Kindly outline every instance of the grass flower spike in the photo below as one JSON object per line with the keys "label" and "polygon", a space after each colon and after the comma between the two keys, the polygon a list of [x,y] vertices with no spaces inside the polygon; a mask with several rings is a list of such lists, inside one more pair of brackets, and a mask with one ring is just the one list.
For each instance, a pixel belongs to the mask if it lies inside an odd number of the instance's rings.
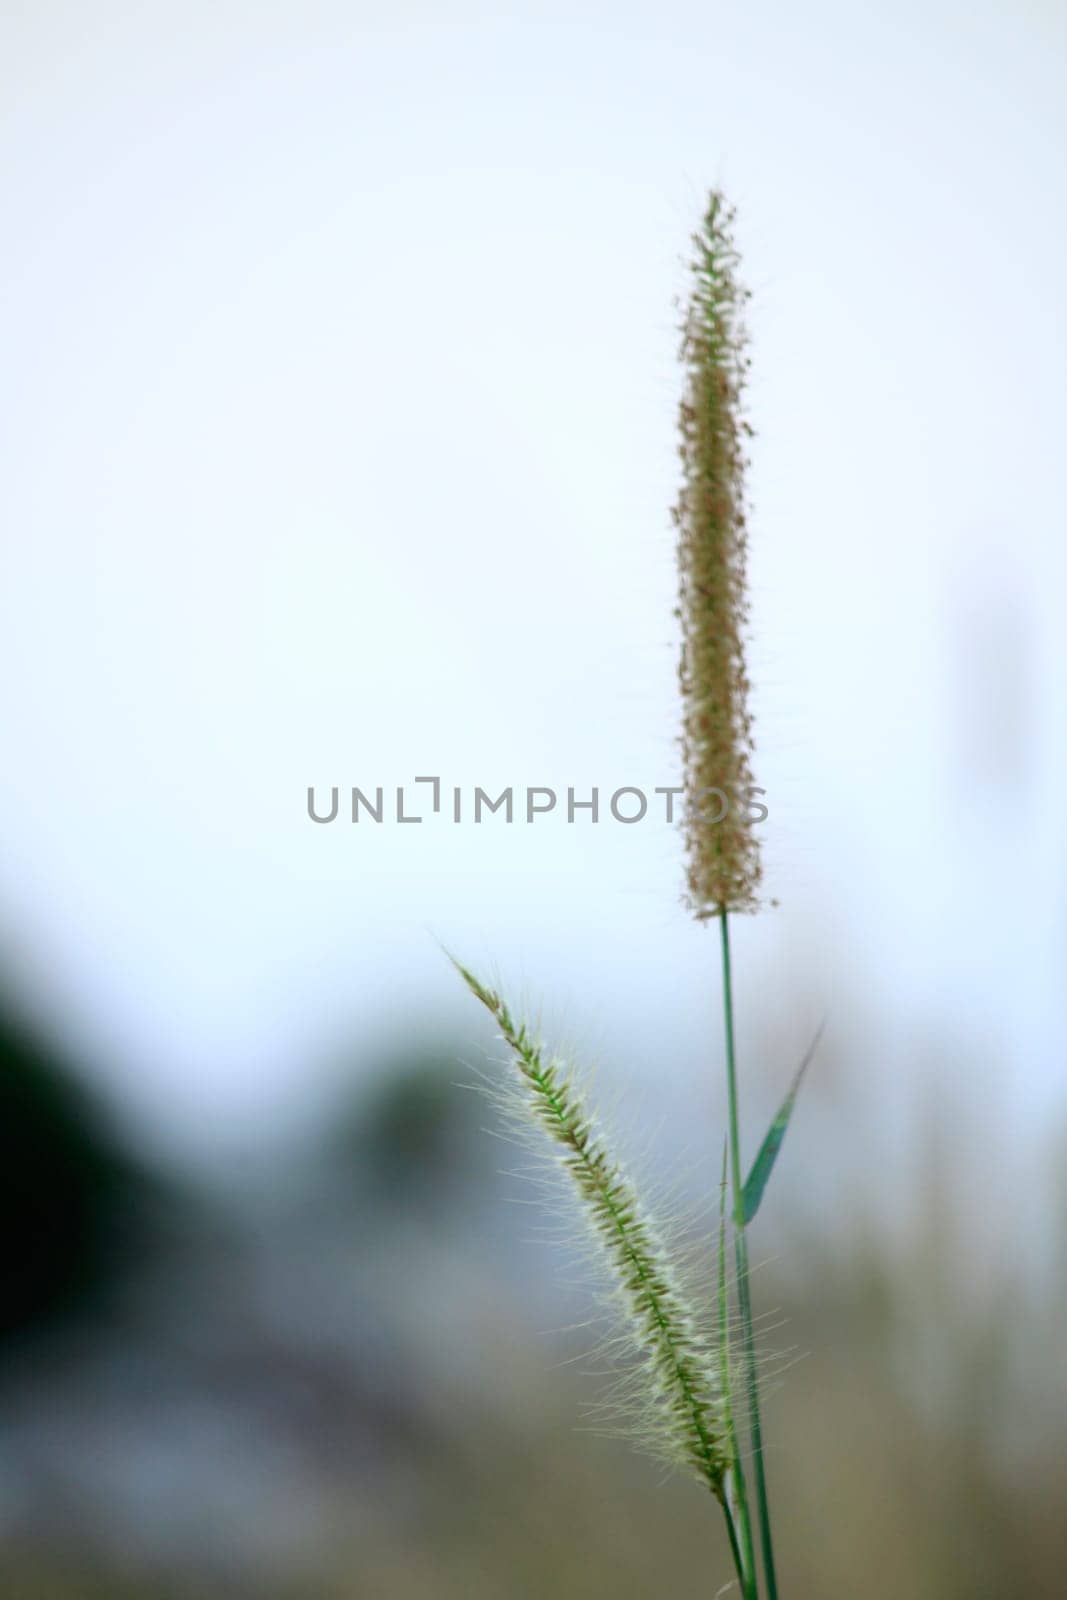
{"label": "grass flower spike", "polygon": [[589,1227],[608,1261],[624,1301],[630,1334],[652,1391],[646,1413],[655,1423],[657,1453],[690,1470],[723,1502],[725,1478],[729,1468],[715,1354],[699,1333],[676,1280],[673,1267],[659,1242],[628,1179],[609,1154],[577,1089],[559,1060],[547,1059],[524,1025],[514,1022],[506,1003],[457,962],[458,970],[471,990],[493,1016],[520,1075],[525,1112],[554,1144],[558,1159],[573,1182]]}
{"label": "grass flower spike", "polygon": [[747,621],[746,594],[745,446],[749,431],[741,411],[747,364],[742,310],[747,296],[735,277],[737,258],[731,235],[732,216],[719,193],[711,194],[702,230],[694,236],[693,287],[683,326],[682,355],[688,377],[679,413],[683,483],[674,514],[678,535],[680,617],[683,643],[680,671],[683,708],[689,902],[698,918],[754,908],[760,877],[758,841],[748,817],[753,782],[750,761],[752,739],[743,644]]}

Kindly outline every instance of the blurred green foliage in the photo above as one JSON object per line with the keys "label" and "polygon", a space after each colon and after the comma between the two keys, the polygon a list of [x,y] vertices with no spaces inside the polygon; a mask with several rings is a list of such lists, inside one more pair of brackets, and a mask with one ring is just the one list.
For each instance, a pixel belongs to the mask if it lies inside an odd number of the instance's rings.
{"label": "blurred green foliage", "polygon": [[4,1264],[0,1280],[0,1341],[31,1332],[96,1301],[129,1265],[141,1239],[149,1183],[61,1048],[36,1030],[0,995],[0,1256]]}
{"label": "blurred green foliage", "polygon": [[[263,1272],[249,1279],[246,1257],[210,1259],[206,1302],[219,1325],[212,1331],[190,1277],[221,1236],[211,1224],[175,1260],[126,1250],[145,1180],[56,1053],[5,1022],[2,1207],[11,1278],[5,1289],[6,1326],[26,1340],[70,1310],[87,1317],[113,1270],[152,1269],[159,1299],[159,1371],[167,1372],[165,1343],[208,1353],[177,1408],[206,1416],[221,1469],[194,1503],[195,1480],[172,1479],[174,1539],[132,1550],[104,1495],[91,1518],[59,1493],[28,1521],[3,1521],[5,1472],[0,1470],[0,1592],[24,1600],[238,1600],[632,1600],[714,1592],[729,1579],[729,1556],[705,1495],[682,1480],[666,1480],[621,1442],[585,1431],[582,1408],[597,1394],[596,1362],[567,1364],[587,1335],[546,1332],[562,1302],[548,1289],[559,1265],[537,1233],[540,1213],[503,1205],[497,1168],[513,1154],[481,1132],[490,1117],[445,1044],[390,1063],[331,1122],[304,1173],[318,1198],[288,1221],[291,1189],[270,1174],[274,1210],[252,1208],[243,1226]],[[1063,1359],[1067,1248],[1062,1185],[1050,1180],[1043,1272],[1021,1271],[1008,1252],[975,1266],[976,1197],[968,1191],[952,1123],[924,1113],[916,1199],[921,1226],[887,1229],[875,1188],[857,1190],[840,1227],[794,1204],[777,1236],[762,1231],[761,1303],[781,1306],[786,1327],[767,1317],[769,1469],[780,1520],[781,1563],[791,1600],[1060,1600],[1067,1563],[1067,1366]],[[322,1448],[294,1438],[278,1396],[297,1385],[331,1398],[320,1423]],[[227,1487],[232,1473],[247,1474],[251,1526],[269,1527],[297,1515],[288,1544],[248,1548]],[[248,1394],[266,1399],[248,1445],[226,1408]],[[807,1154],[831,1148],[840,1131],[807,1122]],[[786,1346],[803,1354],[776,1379]],[[276,1455],[280,1488],[259,1475]],[[46,1385],[43,1433],[56,1425]],[[121,1330],[114,1342],[120,1375],[125,1347]]]}

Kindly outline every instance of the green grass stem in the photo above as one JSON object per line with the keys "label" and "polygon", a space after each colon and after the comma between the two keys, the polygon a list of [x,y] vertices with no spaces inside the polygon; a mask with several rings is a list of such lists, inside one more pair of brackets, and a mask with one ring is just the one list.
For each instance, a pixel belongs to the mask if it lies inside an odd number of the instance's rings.
{"label": "green grass stem", "polygon": [[720,1201],[718,1269],[718,1347],[720,1366],[720,1387],[722,1415],[731,1458],[731,1465],[727,1478],[727,1517],[738,1575],[744,1600],[758,1600],[756,1565],[746,1485],[733,1410],[732,1389],[732,1369],[730,1354],[729,1300],[726,1265],[726,1198],[728,1182],[727,1164],[728,1152],[724,1145]]}
{"label": "green grass stem", "polygon": [[767,1600],[777,1600],[778,1595],[769,1504],[764,1463],[754,1337],[749,1286],[749,1272],[744,1203],[744,1179],[740,1154],[739,1113],[728,914],[724,906],[720,912],[722,971],[725,1026],[730,1165],[733,1208],[735,1254],[738,1277],[738,1300],[741,1322],[754,1476]]}

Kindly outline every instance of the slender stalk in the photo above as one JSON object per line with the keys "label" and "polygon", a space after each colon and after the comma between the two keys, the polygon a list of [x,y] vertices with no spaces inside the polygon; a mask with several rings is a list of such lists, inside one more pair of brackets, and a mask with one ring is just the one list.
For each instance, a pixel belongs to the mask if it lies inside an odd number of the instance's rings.
{"label": "slender stalk", "polygon": [[725,1024],[730,1160],[732,1185],[735,1250],[738,1278],[738,1294],[748,1394],[749,1423],[754,1459],[754,1471],[765,1582],[768,1600],[778,1600],[769,1506],[764,1465],[753,1327],[749,1286],[749,1276],[739,1132],[739,1100],[737,1082],[730,947],[727,909],[721,906],[719,916],[721,935],[722,973]]}
{"label": "slender stalk", "polygon": [[759,1600],[755,1559],[749,1515],[746,1501],[743,1475],[739,1460],[729,1471],[724,1487],[723,1509],[730,1539],[730,1543],[743,1600]]}
{"label": "slender stalk", "polygon": [[727,1150],[724,1145],[720,1200],[718,1271],[718,1286],[720,1386],[723,1419],[731,1457],[731,1466],[726,1481],[727,1498],[725,1506],[732,1537],[734,1518],[739,1529],[741,1550],[734,1553],[744,1600],[758,1600],[756,1565],[746,1487],[733,1410],[733,1387],[730,1355],[729,1310],[726,1265],[726,1228]]}
{"label": "slender stalk", "polygon": [[739,1543],[734,1513],[727,1500],[723,1500],[723,1507],[732,1555],[742,1592],[746,1600],[758,1600],[745,1567]]}

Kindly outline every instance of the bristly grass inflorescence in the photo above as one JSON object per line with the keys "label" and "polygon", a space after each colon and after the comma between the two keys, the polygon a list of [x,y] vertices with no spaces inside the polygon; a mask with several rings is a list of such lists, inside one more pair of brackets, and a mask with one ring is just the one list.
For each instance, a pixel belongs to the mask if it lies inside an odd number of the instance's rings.
{"label": "bristly grass inflorescence", "polygon": [[[682,351],[687,381],[679,412],[683,482],[674,513],[678,541],[679,607],[682,635],[683,745],[688,826],[686,835],[689,905],[699,919],[755,907],[761,874],[758,841],[749,820],[747,804],[753,783],[750,761],[752,737],[744,647],[746,625],[746,443],[750,430],[741,410],[748,363],[743,315],[748,294],[736,280],[738,259],[732,236],[733,213],[718,192],[711,193],[702,228],[693,238],[692,290],[682,326]],[[711,792],[722,797],[723,816],[711,826],[703,822]]]}
{"label": "bristly grass inflorescence", "polygon": [[725,1416],[715,1353],[698,1329],[675,1275],[674,1265],[661,1245],[629,1179],[608,1152],[582,1096],[562,1062],[546,1055],[524,1024],[514,1021],[504,1000],[456,962],[456,966],[471,991],[492,1014],[520,1076],[526,1112],[553,1144],[557,1157],[574,1184],[588,1225],[609,1263],[624,1299],[632,1343],[641,1359],[644,1377],[652,1390],[646,1414],[657,1434],[649,1441],[663,1457],[691,1470],[722,1502],[730,1463]]}

